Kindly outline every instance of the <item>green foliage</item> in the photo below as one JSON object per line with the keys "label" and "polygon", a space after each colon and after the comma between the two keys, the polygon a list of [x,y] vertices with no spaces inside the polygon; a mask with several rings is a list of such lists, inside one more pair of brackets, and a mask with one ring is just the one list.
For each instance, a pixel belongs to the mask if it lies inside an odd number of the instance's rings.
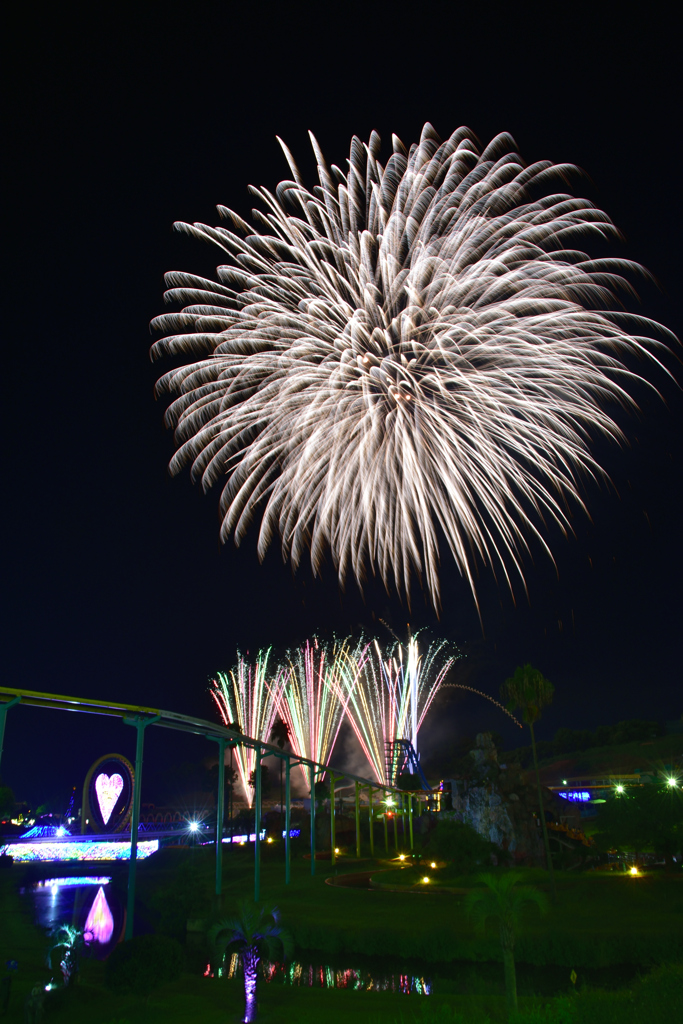
{"label": "green foliage", "polygon": [[515,932],[520,924],[523,910],[527,907],[533,905],[542,913],[547,912],[547,900],[544,893],[533,886],[521,884],[523,880],[522,874],[513,870],[497,875],[487,873],[479,876],[481,887],[470,891],[465,898],[465,910],[483,932],[487,920],[493,918],[498,921],[503,949],[510,948],[514,945]]}
{"label": "green foliage", "polygon": [[611,796],[601,809],[598,820],[598,833],[595,838],[602,849],[641,850],[651,848],[659,855],[670,861],[674,854],[683,848],[683,791],[678,787],[670,787],[665,784],[650,783],[645,785],[628,787],[623,794]]}
{"label": "green foliage", "polygon": [[[576,753],[602,747],[619,746],[626,743],[647,742],[663,736],[665,731],[662,724],[654,720],[631,719],[622,721],[612,726],[602,726],[593,731],[589,730],[574,730],[565,727],[558,729],[553,740],[536,741],[537,753],[540,759]],[[517,748],[507,753],[506,758],[512,757],[523,766],[529,766],[532,762],[531,746]]]}
{"label": "green foliage", "polygon": [[518,708],[522,709],[524,721],[531,726],[539,719],[542,708],[552,703],[554,692],[554,685],[544,677],[542,673],[527,663],[523,666],[518,666],[513,676],[507,679],[502,685],[500,691],[502,700],[511,712]]}
{"label": "green foliage", "polygon": [[14,814],[16,805],[14,794],[10,787],[2,785],[0,785],[0,820],[9,818]]}
{"label": "green foliage", "polygon": [[483,888],[471,891],[467,894],[465,902],[466,910],[483,932],[488,918],[494,918],[498,921],[500,940],[503,956],[507,1004],[511,1012],[517,1010],[516,974],[513,953],[515,934],[521,921],[522,911],[529,905],[535,905],[543,914],[547,908],[546,896],[534,887],[520,884],[521,877],[519,873],[510,871],[502,875],[482,874],[480,878]]}
{"label": "green foliage", "polygon": [[578,1008],[575,998],[561,997],[546,1004],[537,1006],[527,1007],[514,1013],[509,1016],[509,1024],[577,1024],[577,1014]]}
{"label": "green foliage", "polygon": [[615,991],[587,990],[569,996],[557,998],[543,1005],[529,1007],[510,1018],[511,1024],[661,1024],[667,1024],[683,1017],[683,963],[666,965],[654,970],[627,988]]}
{"label": "green foliage", "polygon": [[213,879],[210,870],[213,864],[198,864],[201,851],[196,851],[196,855],[186,856],[187,851],[168,851],[169,855],[177,853],[179,862],[164,883],[156,889],[150,899],[149,904],[156,918],[156,931],[183,942],[186,934],[188,919],[195,919],[204,915],[211,907],[213,896]]}
{"label": "green foliage", "polygon": [[[263,764],[261,766],[261,792],[262,798],[269,794],[272,787],[272,781],[270,769],[267,765]],[[248,784],[253,789],[255,789],[256,781],[256,774],[254,769],[249,776]]]}
{"label": "green foliage", "polygon": [[270,743],[275,742],[279,746],[281,750],[284,749],[285,744],[288,743],[290,736],[290,731],[289,727],[282,717],[278,715],[272,727],[270,737]]}
{"label": "green foliage", "polygon": [[448,861],[456,872],[464,874],[475,871],[480,868],[491,864],[491,854],[500,854],[499,847],[485,839],[470,825],[456,821],[440,820],[429,839],[429,853],[436,858]]}
{"label": "green foliage", "polygon": [[[239,777],[237,771],[228,764],[224,768],[225,792],[226,798],[232,788],[238,788]],[[219,764],[217,762],[210,767],[209,771],[213,792],[217,791],[219,775]]]}
{"label": "green foliage", "polygon": [[240,900],[237,905],[237,913],[231,917],[220,921],[209,931],[209,939],[216,958],[222,961],[227,950],[231,949],[241,955],[255,947],[260,954],[274,959],[280,951],[285,958],[291,955],[293,946],[290,934],[280,926],[277,908],[269,905],[259,905],[250,900]]}
{"label": "green foliage", "polygon": [[147,996],[152,990],[177,979],[184,969],[184,956],[183,949],[177,941],[164,935],[151,934],[137,937],[116,947],[106,962],[106,982],[110,989],[129,991],[138,996]]}
{"label": "green foliage", "polygon": [[64,924],[58,928],[54,934],[54,941],[48,950],[46,959],[48,966],[53,967],[56,952],[65,987],[74,983],[79,970],[81,957],[85,947],[83,930],[69,925]]}
{"label": "green foliage", "polygon": [[[422,999],[416,1008],[401,1014],[394,1019],[394,1024],[470,1024],[471,1016],[465,1016],[450,1005],[446,1003],[434,1006],[431,999]],[[476,1024],[490,1024],[488,1016],[479,1016]],[[379,1024],[380,1018],[376,1018]]]}

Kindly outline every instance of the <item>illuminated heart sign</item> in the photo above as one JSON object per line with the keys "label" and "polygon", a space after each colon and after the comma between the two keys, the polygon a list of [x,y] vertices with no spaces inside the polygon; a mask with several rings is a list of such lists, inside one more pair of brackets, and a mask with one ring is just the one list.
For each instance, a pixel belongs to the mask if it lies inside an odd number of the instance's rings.
{"label": "illuminated heart sign", "polygon": [[111,939],[114,926],[114,922],[103,888],[100,886],[93,902],[85,924],[84,937],[88,941],[95,941],[102,944],[107,944]]}
{"label": "illuminated heart sign", "polygon": [[122,791],[124,783],[122,777],[117,772],[110,777],[102,772],[97,778],[95,782],[95,788],[98,800],[100,810],[104,824],[107,824],[111,816],[113,810]]}

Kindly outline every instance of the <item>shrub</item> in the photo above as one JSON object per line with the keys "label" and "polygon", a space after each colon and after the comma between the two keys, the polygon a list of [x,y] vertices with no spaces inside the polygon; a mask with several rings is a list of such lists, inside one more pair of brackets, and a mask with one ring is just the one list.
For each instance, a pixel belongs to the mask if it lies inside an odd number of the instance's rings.
{"label": "shrub", "polygon": [[118,945],[107,960],[106,969],[107,984],[110,988],[130,991],[137,995],[146,996],[154,989],[177,978],[183,970],[184,964],[183,949],[177,941],[163,935],[144,935]]}
{"label": "shrub", "polygon": [[490,865],[492,854],[500,854],[499,847],[485,839],[471,826],[462,822],[445,820],[438,823],[436,828],[429,838],[429,851],[431,855],[450,861],[457,873],[465,874]]}

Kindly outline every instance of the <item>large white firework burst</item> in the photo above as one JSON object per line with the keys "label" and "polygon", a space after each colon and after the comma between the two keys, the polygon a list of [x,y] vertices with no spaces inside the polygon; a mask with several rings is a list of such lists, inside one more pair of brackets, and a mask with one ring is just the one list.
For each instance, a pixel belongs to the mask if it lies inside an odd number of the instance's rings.
{"label": "large white firework burst", "polygon": [[656,359],[658,324],[622,313],[619,296],[634,265],[620,259],[592,259],[579,247],[582,238],[616,235],[611,219],[589,202],[566,193],[568,166],[542,161],[526,166],[506,133],[481,149],[471,131],[461,127],[443,143],[427,124],[418,143],[407,150],[396,137],[385,167],[379,162],[380,140],[374,131],[366,145],[353,138],[346,172],[327,165],[312,135],[320,184],[308,191],[287,147],[282,144],[293,178],[271,191],[253,188],[263,207],[253,213],[255,228],[224,206],[217,209],[229,226],[177,225],[181,230],[216,244],[226,254],[216,282],[176,271],[167,275],[167,300],[185,307],[154,320],[154,328],[171,333],[153,346],[153,354],[181,357],[186,363],[162,376],[158,387],[176,396],[166,413],[180,446],[170,466],[174,473],[187,463],[206,489],[222,478],[222,537],[241,541],[256,513],[260,514],[259,555],[279,532],[284,556],[297,565],[308,547],[315,572],[329,549],[342,582],[350,571],[361,584],[368,569],[407,592],[415,570],[438,607],[438,530],[475,593],[474,563],[501,565],[511,587],[510,568],[519,572],[527,540],[549,518],[567,530],[568,498],[580,502],[580,477],[602,474],[588,446],[593,431],[619,441],[623,435],[604,403],[634,406],[628,387],[638,378],[623,362],[630,353]]}

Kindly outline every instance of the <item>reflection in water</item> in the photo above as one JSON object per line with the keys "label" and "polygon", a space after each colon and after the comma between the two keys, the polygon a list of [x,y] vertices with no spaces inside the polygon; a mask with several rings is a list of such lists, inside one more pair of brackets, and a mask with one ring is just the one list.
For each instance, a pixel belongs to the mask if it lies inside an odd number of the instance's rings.
{"label": "reflection in water", "polygon": [[120,939],[125,923],[125,909],[118,893],[111,890],[111,876],[74,876],[67,877],[48,877],[22,890],[25,895],[32,897],[35,924],[53,933],[63,924],[81,930],[92,957],[105,959]]}
{"label": "reflection in water", "polygon": [[84,938],[86,942],[96,942],[105,945],[111,940],[114,927],[114,921],[102,887],[100,885],[84,925]]}
{"label": "reflection in water", "polygon": [[72,876],[69,877],[46,879],[40,881],[32,885],[34,889],[48,888],[54,893],[56,889],[70,887],[89,885],[107,885],[111,880],[111,876]]}
{"label": "reflection in water", "polygon": [[[416,975],[397,973],[381,973],[355,968],[339,969],[326,965],[317,965],[295,961],[287,963],[263,961],[261,970],[266,982],[279,982],[283,984],[327,988],[342,988],[367,991],[388,991],[406,994],[431,995],[432,981]],[[239,956],[234,952],[224,966],[218,969],[218,977],[234,978],[240,967]],[[214,977],[211,968],[208,964],[203,976]]]}

